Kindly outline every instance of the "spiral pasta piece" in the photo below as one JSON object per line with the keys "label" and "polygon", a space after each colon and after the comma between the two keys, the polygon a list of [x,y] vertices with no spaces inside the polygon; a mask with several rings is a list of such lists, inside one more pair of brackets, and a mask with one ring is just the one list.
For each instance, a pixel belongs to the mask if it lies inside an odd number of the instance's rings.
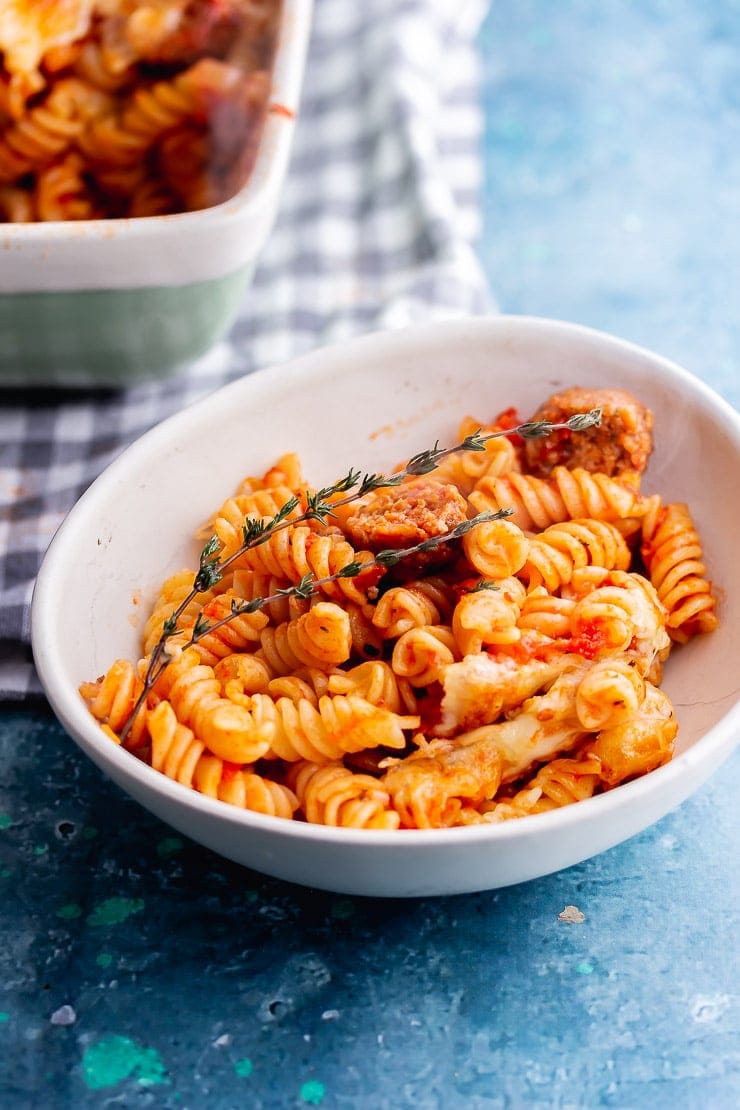
{"label": "spiral pasta piece", "polygon": [[352,644],[350,622],[347,612],[333,602],[323,601],[315,604],[303,615],[275,628],[267,627],[262,630],[260,638],[262,654],[276,675],[287,674],[304,665],[319,667],[324,669],[331,668],[349,659]]}
{"label": "spiral pasta piece", "polygon": [[394,587],[383,593],[376,605],[372,618],[373,625],[382,632],[384,638],[395,639],[410,629],[440,623],[441,613],[433,597],[411,585]]}
{"label": "spiral pasta piece", "polygon": [[194,773],[201,757],[206,750],[204,742],[196,739],[192,730],[179,722],[172,706],[168,701],[162,701],[154,708],[147,712],[147,724],[151,740],[151,767],[186,786],[192,786]]}
{"label": "spiral pasta piece", "polygon": [[636,716],[646,696],[646,683],[633,661],[626,657],[615,656],[598,661],[588,670],[578,685],[575,695],[575,711],[580,724],[588,731],[597,731],[615,726]]}
{"label": "spiral pasta piece", "polygon": [[[510,440],[505,435],[488,440],[482,451],[461,450],[443,458],[435,472],[442,480],[452,482],[464,496],[468,496],[477,483],[484,478],[493,479],[503,474],[521,470],[518,451]],[[460,424],[458,430],[458,441],[462,440],[478,431],[484,434],[498,430],[498,426],[485,425],[471,417],[466,417]]]}
{"label": "spiral pasta piece", "polygon": [[662,663],[671,647],[665,624],[665,611],[653,586],[644,577],[633,572],[612,572],[606,582],[577,600],[571,615],[572,651],[593,658],[603,651],[628,652],[642,674],[648,677],[655,662]]}
{"label": "spiral pasta piece", "polygon": [[459,651],[454,633],[449,626],[440,625],[410,629],[399,637],[394,646],[392,656],[392,667],[396,674],[409,681],[410,685],[417,688],[424,687],[441,680],[447,667],[459,657]]}
{"label": "spiral pasta piece", "polygon": [[[127,723],[137,701],[143,690],[143,683],[138,676],[134,665],[128,660],[120,659],[115,661],[104,675],[94,682],[85,682],[80,685],[79,691],[92,715],[106,727],[116,740]],[[135,717],[129,734],[126,741],[126,746],[133,749],[142,747],[146,742],[148,736],[144,714],[140,714]]]}
{"label": "spiral pasta piece", "polygon": [[581,519],[561,522],[550,526],[531,540],[526,561],[520,573],[531,589],[543,584],[551,594],[571,580],[575,570],[593,564],[609,570],[614,569],[626,571],[630,566],[631,554],[621,533],[611,524],[597,520]]}
{"label": "spiral pasta piece", "polygon": [[61,220],[84,220],[93,218],[96,214],[95,203],[83,176],[84,161],[77,152],[70,152],[64,157],[39,171],[33,193],[33,199],[37,219],[44,221]]}
{"label": "spiral pasta piece", "polygon": [[242,763],[254,762],[269,750],[274,730],[268,725],[256,723],[247,709],[222,695],[220,683],[211,667],[201,664],[197,651],[190,647],[169,663],[155,685],[155,694],[170,701],[180,723],[189,727],[214,755],[229,762]]}
{"label": "spiral pasta piece", "polygon": [[[336,534],[320,535],[302,523],[270,534],[264,543],[246,550],[240,558],[241,564],[257,571],[286,579],[292,583],[297,583],[307,574],[323,579],[338,574],[352,562],[369,563],[374,559],[370,552],[356,551],[348,541]],[[374,589],[383,572],[374,566],[371,570],[356,577],[339,578],[322,584],[319,588],[327,597],[340,601],[345,598],[360,605],[368,603],[368,589]]]}
{"label": "spiral pasta piece", "polygon": [[281,698],[275,701],[263,694],[256,694],[252,700],[252,719],[258,727],[265,726],[272,732],[269,755],[291,762],[301,759],[324,763],[339,759],[346,754],[379,747],[402,748],[406,742],[403,730],[419,726],[419,717],[410,715],[404,716],[374,705],[355,695],[321,696],[317,707],[306,701],[295,703],[290,698]]}
{"label": "spiral pasta piece", "polygon": [[[217,512],[198,532],[198,537],[205,538],[214,533],[221,543],[220,559],[230,558],[242,546],[244,538],[243,533],[246,518],[261,519],[271,519],[296,496],[291,489],[285,486],[277,486],[256,490],[235,496],[226,500]],[[295,518],[302,510],[300,503],[288,514],[287,519]]]}
{"label": "spiral pasta piece", "polygon": [[274,677],[274,673],[265,659],[256,653],[244,653],[234,652],[220,659],[214,665],[214,675],[221,682],[224,695],[234,700],[236,692],[246,697],[265,689]]}
{"label": "spiral pasta piece", "polygon": [[530,542],[518,526],[507,519],[482,522],[465,535],[462,540],[463,549],[468,561],[475,570],[488,579],[500,579],[507,578],[521,570],[527,559]]}
{"label": "spiral pasta piece", "polygon": [[287,452],[282,455],[262,475],[247,475],[241,481],[235,495],[237,497],[267,488],[280,487],[286,487],[296,495],[306,491],[308,484],[304,476],[300,458],[296,452]]}
{"label": "spiral pasta piece", "polygon": [[227,94],[236,88],[241,80],[241,70],[213,58],[202,58],[170,79],[162,80],[151,85],[135,88],[118,115],[107,115],[92,124],[80,138],[80,147],[92,162],[103,161],[109,164],[127,165],[140,160],[157,140],[166,132],[172,130],[186,119],[208,119],[208,104],[215,96]]}
{"label": "spiral pasta piece", "polygon": [[37,218],[32,194],[21,188],[9,185],[0,185],[0,218],[7,222],[22,223],[32,222]]}
{"label": "spiral pasta piece", "polygon": [[367,661],[345,671],[339,671],[328,678],[328,691],[332,694],[355,694],[374,705],[388,709],[395,713],[417,713],[418,701],[408,680],[398,676],[388,662],[380,660]]}
{"label": "spiral pasta piece", "polygon": [[296,703],[306,700],[317,707],[319,696],[313,684],[297,674],[273,677],[267,684],[264,692],[276,701],[281,698],[287,698]]}
{"label": "spiral pasta piece", "polygon": [[165,215],[170,213],[178,207],[178,198],[165,182],[151,177],[142,180],[135,185],[126,210],[126,215],[131,218]]}
{"label": "spiral pasta piece", "polygon": [[0,138],[0,183],[20,178],[38,168],[48,164],[68,150],[81,135],[90,121],[102,115],[110,105],[107,96],[76,78],[70,77],[58,81],[45,99],[27,112],[23,118],[3,132]]}
{"label": "spiral pasta piece", "polygon": [[372,829],[398,829],[400,822],[399,814],[390,807],[390,795],[378,780],[367,774],[354,773],[338,762],[321,764],[301,760],[289,770],[288,779],[296,793],[307,822],[338,827]]}
{"label": "spiral pasta piece", "polygon": [[649,576],[667,613],[666,623],[669,635],[678,642],[686,642],[691,636],[711,631],[717,627],[716,601],[711,582],[707,579],[701,542],[687,505],[683,503],[671,503],[662,507],[654,506],[654,511],[644,520],[641,553]]}
{"label": "spiral pasta piece", "polygon": [[88,40],[81,43],[77,48],[72,62],[75,74],[96,88],[113,93],[127,85],[130,80],[130,74],[127,66],[116,65],[109,52],[104,49],[102,43]]}
{"label": "spiral pasta piece", "polygon": [[500,477],[483,477],[468,497],[476,512],[506,508],[514,510],[509,520],[524,530],[540,531],[555,523],[584,518],[612,523],[641,517],[645,509],[645,501],[632,486],[603,474],[592,473],[582,468],[570,470],[562,466],[555,466],[549,478],[545,479],[526,474],[508,473]]}
{"label": "spiral pasta piece", "polygon": [[570,636],[572,616],[576,603],[574,599],[550,594],[543,585],[531,589],[526,595],[520,607],[518,626],[520,630],[534,630],[552,639]]}
{"label": "spiral pasta piece", "polygon": [[670,701],[665,692],[648,682],[644,700],[635,715],[600,731],[595,740],[586,747],[586,752],[599,760],[601,778],[608,787],[612,787],[628,779],[648,773],[670,760],[678,728]]}
{"label": "spiral pasta piece", "polygon": [[240,808],[270,816],[291,819],[298,808],[298,798],[288,786],[260,775],[247,768],[240,768],[210,755],[203,755],[197,764],[192,783],[201,793]]}
{"label": "spiral pasta piece", "polygon": [[360,605],[346,600],[344,607],[348,615],[350,626],[351,649],[353,657],[368,660],[373,660],[378,658],[382,655],[384,647],[384,637],[381,631],[375,625],[373,619],[374,610],[371,604]]}
{"label": "spiral pasta piece", "polygon": [[261,611],[266,613],[271,623],[276,625],[284,623],[299,616],[308,609],[310,603],[281,592],[291,584],[288,579],[252,570],[248,568],[236,567],[233,572],[233,588],[236,595],[243,601],[253,601],[259,598],[270,599]]}
{"label": "spiral pasta piece", "polygon": [[517,578],[509,577],[490,584],[490,587],[463,594],[456,606],[452,618],[452,631],[461,656],[480,653],[484,646],[515,643],[522,637],[518,624],[521,607],[526,597],[525,587]]}
{"label": "spiral pasta piece", "polygon": [[[187,568],[172,574],[165,580],[155,601],[151,612],[145,624],[143,635],[143,650],[145,655],[149,655],[162,634],[165,622],[169,619],[189,595],[193,587],[194,573]],[[225,578],[212,590],[196,593],[183,610],[178,619],[178,628],[186,635],[181,639],[189,639],[189,633],[204,605],[220,591],[229,587],[229,579]]]}
{"label": "spiral pasta piece", "polygon": [[238,604],[239,598],[230,590],[207,601],[200,611],[200,617],[210,628],[199,636],[197,642],[193,645],[203,663],[213,666],[221,659],[236,652],[241,653],[251,647],[256,650],[260,643],[262,632],[268,624],[268,616],[261,611],[232,615],[232,604]]}

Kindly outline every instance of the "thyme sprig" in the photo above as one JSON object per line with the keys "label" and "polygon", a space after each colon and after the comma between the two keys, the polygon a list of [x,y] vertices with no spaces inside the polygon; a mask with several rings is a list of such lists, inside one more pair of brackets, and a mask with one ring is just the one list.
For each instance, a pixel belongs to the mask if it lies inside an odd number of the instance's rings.
{"label": "thyme sprig", "polygon": [[[586,413],[574,414],[566,422],[529,421],[510,428],[484,432],[480,429],[466,436],[458,443],[449,447],[434,446],[411,457],[403,468],[391,474],[364,473],[353,469],[333,484],[314,491],[304,490],[305,510],[293,516],[302,499],[294,495],[271,518],[245,517],[242,527],[242,544],[224,560],[218,557],[223,546],[217,535],[212,535],[203,546],[191,589],[164,622],[160,636],[150,655],[141,691],[120,733],[120,740],[124,742],[150,691],[172,658],[166,644],[179,631],[178,622],[197,595],[209,591],[221,581],[226,570],[248,550],[266,543],[276,532],[311,520],[325,525],[338,509],[380,489],[398,486],[407,478],[426,475],[434,471],[445,457],[465,451],[482,452],[491,439],[518,435],[526,439],[544,438],[558,430],[579,432],[601,425],[601,410],[597,408]],[[191,643],[241,615],[255,612],[281,597],[292,596],[308,599],[321,587],[339,578],[354,577],[375,566],[389,568],[413,554],[430,551],[442,544],[460,537],[485,520],[500,519],[510,515],[512,510],[487,511],[463,522],[444,535],[432,537],[410,548],[381,551],[370,562],[353,561],[337,573],[320,580],[308,573],[297,583],[278,591],[270,597],[232,603],[231,613],[212,625],[199,614],[192,629]]]}

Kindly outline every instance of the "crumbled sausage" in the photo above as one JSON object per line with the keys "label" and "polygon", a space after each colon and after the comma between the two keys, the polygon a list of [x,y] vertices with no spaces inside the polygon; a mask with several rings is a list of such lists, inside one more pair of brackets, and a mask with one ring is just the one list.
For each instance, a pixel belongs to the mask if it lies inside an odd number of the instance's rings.
{"label": "crumbled sausage", "polygon": [[563,423],[577,413],[583,413],[599,407],[602,411],[601,425],[581,431],[559,430],[544,438],[527,440],[524,449],[526,470],[535,476],[545,477],[558,465],[574,468],[578,467],[633,481],[637,481],[645,469],[653,446],[653,413],[628,392],[614,389],[590,389],[572,387],[552,396],[539,407],[530,419]]}
{"label": "crumbled sausage", "polygon": [[[376,552],[383,550],[413,547],[432,537],[446,534],[467,518],[467,503],[455,486],[430,479],[417,479],[398,486],[379,490],[358,504],[358,508],[345,520],[345,530],[354,546]],[[450,544],[441,544],[432,550],[415,554],[404,559],[403,567],[417,571],[449,561],[453,552]]]}

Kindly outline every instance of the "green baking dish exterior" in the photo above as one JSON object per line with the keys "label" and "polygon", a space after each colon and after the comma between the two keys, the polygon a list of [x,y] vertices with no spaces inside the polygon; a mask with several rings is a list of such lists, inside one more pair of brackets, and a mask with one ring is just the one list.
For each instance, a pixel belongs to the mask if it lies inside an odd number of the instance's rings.
{"label": "green baking dish exterior", "polygon": [[187,362],[203,354],[227,332],[235,318],[255,266],[251,264],[225,276],[188,285],[104,290],[9,293],[0,294],[0,387],[47,386],[114,387],[165,378]]}

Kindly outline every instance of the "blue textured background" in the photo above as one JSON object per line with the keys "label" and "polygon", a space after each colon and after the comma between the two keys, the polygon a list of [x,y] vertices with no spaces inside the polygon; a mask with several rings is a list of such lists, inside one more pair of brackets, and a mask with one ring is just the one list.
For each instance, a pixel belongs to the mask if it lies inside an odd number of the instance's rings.
{"label": "blue textured background", "polygon": [[[740,1104],[738,824],[740,761],[737,757],[681,809],[626,844],[558,875],[498,892],[430,901],[390,902],[338,897],[297,888],[238,869],[179,837],[123,796],[81,757],[46,711],[5,709],[1,717],[0,905],[0,1105],[10,1107],[301,1108],[584,1108],[729,1110]],[[677,359],[739,404],[740,330],[736,314],[740,281],[740,3],[652,0],[622,2],[521,0],[495,4],[480,40],[486,68],[486,232],[480,249],[503,310],[573,319],[624,335]],[[558,917],[566,906],[577,906],[585,918],[572,924]]]}

